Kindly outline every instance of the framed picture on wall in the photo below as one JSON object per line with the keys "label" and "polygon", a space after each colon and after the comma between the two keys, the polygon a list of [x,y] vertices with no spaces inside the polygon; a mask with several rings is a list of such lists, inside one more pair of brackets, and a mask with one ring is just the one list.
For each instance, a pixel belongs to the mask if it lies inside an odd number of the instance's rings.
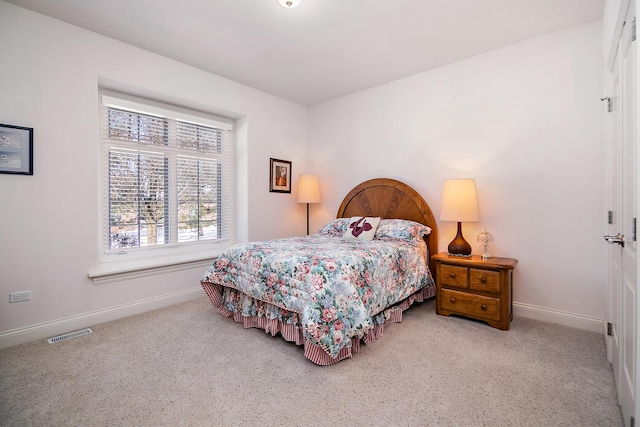
{"label": "framed picture on wall", "polygon": [[271,158],[270,161],[270,179],[269,190],[270,192],[291,193],[291,176],[292,162],[289,161]]}
{"label": "framed picture on wall", "polygon": [[0,124],[0,173],[15,174],[33,175],[33,128],[24,127],[2,124]]}

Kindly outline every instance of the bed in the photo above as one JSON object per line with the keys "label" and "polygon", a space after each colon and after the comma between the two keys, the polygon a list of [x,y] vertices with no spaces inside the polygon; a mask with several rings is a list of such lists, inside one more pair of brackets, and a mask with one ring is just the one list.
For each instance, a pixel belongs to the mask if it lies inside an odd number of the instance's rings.
{"label": "bed", "polygon": [[281,334],[284,339],[304,347],[304,357],[319,365],[329,365],[359,353],[362,343],[369,344],[383,336],[385,324],[402,321],[402,312],[413,304],[435,296],[435,286],[430,255],[437,253],[437,231],[433,214],[424,199],[411,187],[397,180],[378,178],[361,183],[350,191],[340,205],[336,218],[321,228],[318,233],[306,236],[236,244],[217,258],[201,279],[202,287],[214,306],[226,317],[231,317],[246,328],[260,328],[273,335]]}

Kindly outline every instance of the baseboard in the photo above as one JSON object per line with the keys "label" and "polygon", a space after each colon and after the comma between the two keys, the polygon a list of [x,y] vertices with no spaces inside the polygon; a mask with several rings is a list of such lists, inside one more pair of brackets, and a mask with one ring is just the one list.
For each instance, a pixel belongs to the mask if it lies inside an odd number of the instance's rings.
{"label": "baseboard", "polygon": [[185,290],[144,300],[66,318],[6,331],[0,332],[0,349],[35,340],[47,338],[94,325],[118,319],[201,297],[206,296],[200,286]]}
{"label": "baseboard", "polygon": [[[160,308],[204,296],[202,288],[200,286],[178,292],[84,314],[7,331],[0,332],[0,349],[39,339],[43,339],[106,322]],[[513,307],[514,315],[523,317],[601,333],[606,330],[605,321],[601,319],[514,302]]]}
{"label": "baseboard", "polygon": [[513,302],[513,310],[514,316],[518,316],[562,325],[599,333],[605,332],[605,320],[566,312],[534,306],[526,304]]}

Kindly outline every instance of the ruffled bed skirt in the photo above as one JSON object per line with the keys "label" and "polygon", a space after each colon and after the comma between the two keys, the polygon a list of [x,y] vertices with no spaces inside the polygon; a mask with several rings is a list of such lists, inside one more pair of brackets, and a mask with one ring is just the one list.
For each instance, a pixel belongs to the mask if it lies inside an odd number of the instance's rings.
{"label": "ruffled bed skirt", "polygon": [[367,332],[361,340],[353,339],[350,347],[344,347],[334,359],[323,348],[305,339],[304,336],[299,313],[289,311],[268,303],[252,298],[237,290],[213,283],[202,281],[202,286],[213,305],[226,317],[231,317],[237,322],[243,324],[244,328],[260,328],[274,336],[280,333],[285,340],[293,342],[297,345],[304,345],[304,354],[307,359],[319,365],[330,365],[346,358],[350,358],[359,352],[361,343],[371,343],[383,336],[384,328],[387,323],[396,323],[402,321],[402,313],[414,303],[423,301],[434,296],[436,292],[435,286],[425,287],[399,303],[385,310],[374,318],[374,327]]}

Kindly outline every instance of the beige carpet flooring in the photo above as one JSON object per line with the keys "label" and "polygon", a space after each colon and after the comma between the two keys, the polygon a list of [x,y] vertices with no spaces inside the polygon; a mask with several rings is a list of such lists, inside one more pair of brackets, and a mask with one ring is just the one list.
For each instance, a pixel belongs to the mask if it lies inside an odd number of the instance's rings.
{"label": "beige carpet flooring", "polygon": [[434,300],[417,304],[405,312],[403,323],[387,326],[383,339],[364,347],[361,353],[330,367],[319,367],[304,359],[302,348],[256,329],[244,330],[241,325],[221,316],[205,297],[192,301],[92,327],[95,333],[50,345],[42,340],[0,350],[0,426],[461,426],[623,426],[610,365],[607,361],[603,335],[516,317],[509,331],[500,331],[469,319],[436,316]]}

